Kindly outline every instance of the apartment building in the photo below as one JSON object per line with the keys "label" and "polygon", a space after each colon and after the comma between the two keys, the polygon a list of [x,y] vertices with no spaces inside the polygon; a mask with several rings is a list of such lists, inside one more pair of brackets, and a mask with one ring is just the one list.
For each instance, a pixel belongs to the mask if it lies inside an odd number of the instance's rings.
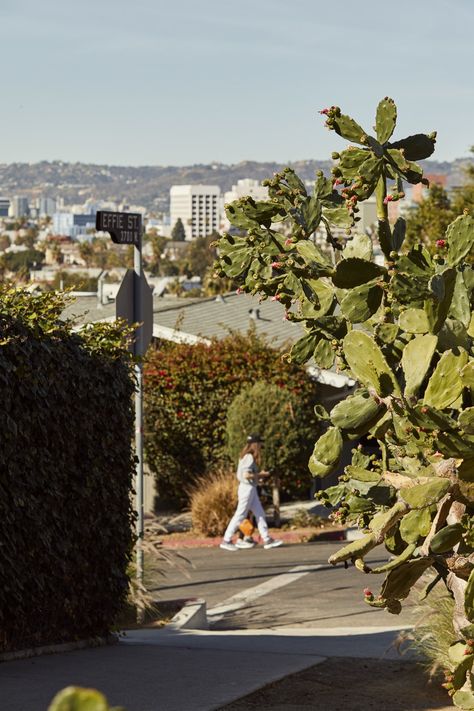
{"label": "apartment building", "polygon": [[175,225],[179,217],[184,225],[187,240],[191,240],[197,237],[203,237],[219,229],[221,207],[220,203],[221,187],[214,185],[173,185],[170,190],[170,218],[171,228]]}

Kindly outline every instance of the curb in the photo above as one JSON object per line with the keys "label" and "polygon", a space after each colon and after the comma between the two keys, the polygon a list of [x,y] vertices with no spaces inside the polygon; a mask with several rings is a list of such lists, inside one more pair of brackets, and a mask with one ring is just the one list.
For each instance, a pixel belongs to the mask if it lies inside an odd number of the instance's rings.
{"label": "curb", "polygon": [[197,598],[186,601],[183,607],[171,620],[165,627],[177,630],[183,629],[196,630],[209,630],[209,625],[207,615],[207,605],[204,599]]}
{"label": "curb", "polygon": [[30,648],[0,654],[0,662],[5,662],[29,658],[48,654],[52,654],[78,650],[88,648],[100,647],[119,643],[119,639],[116,634],[112,633],[105,637],[99,637],[76,641]]}
{"label": "curb", "polygon": [[[308,542],[309,538],[311,543],[331,541],[341,541],[346,540],[345,529],[325,530],[321,533],[317,533],[318,529],[310,528],[308,529],[300,529],[293,531],[284,531],[278,530],[272,531],[277,538],[283,539],[284,543],[293,544]],[[220,545],[222,537],[205,537],[199,538],[193,537],[167,540],[167,536],[162,536],[160,542],[162,547],[168,549],[210,547],[216,547]]]}

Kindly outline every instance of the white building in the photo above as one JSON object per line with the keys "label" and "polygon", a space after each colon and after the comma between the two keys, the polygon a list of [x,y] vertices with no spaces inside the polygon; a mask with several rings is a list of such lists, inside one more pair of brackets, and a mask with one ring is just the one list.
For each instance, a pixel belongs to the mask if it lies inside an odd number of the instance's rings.
{"label": "white building", "polygon": [[[260,181],[254,179],[246,178],[244,179],[239,179],[235,185],[232,185],[232,189],[224,193],[223,207],[227,204],[246,196],[251,196],[254,200],[259,201],[268,200],[268,188],[261,185]],[[231,226],[229,221],[225,213],[225,208],[222,211],[222,218],[220,228],[223,232],[229,230]]]}
{"label": "white building", "polygon": [[225,203],[229,203],[242,197],[249,196],[253,197],[257,201],[268,200],[268,188],[261,185],[260,181],[248,178],[243,179],[239,179],[235,185],[232,185],[231,191],[225,192],[224,197]]}
{"label": "white building", "polygon": [[38,214],[41,217],[52,216],[56,211],[57,207],[56,200],[52,198],[48,197],[40,197],[37,202],[37,206]]}
{"label": "white building", "polygon": [[24,217],[29,215],[29,207],[28,198],[23,196],[14,196],[11,201],[9,212],[9,216],[16,218]]}
{"label": "white building", "polygon": [[219,229],[220,219],[220,187],[215,185],[175,185],[170,188],[170,221],[172,229],[179,217],[184,225],[187,240],[191,240],[197,237],[203,237]]}

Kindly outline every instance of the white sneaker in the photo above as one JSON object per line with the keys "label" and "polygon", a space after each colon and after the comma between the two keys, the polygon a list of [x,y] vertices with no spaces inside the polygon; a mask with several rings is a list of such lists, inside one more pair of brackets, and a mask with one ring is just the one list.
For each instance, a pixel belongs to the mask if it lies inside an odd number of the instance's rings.
{"label": "white sneaker", "polygon": [[240,549],[248,549],[252,548],[256,545],[254,541],[253,542],[245,540],[246,539],[237,539],[235,546]]}
{"label": "white sneaker", "polygon": [[238,547],[231,542],[224,541],[220,544],[220,548],[224,550],[231,551],[237,551]]}
{"label": "white sneaker", "polygon": [[271,538],[266,541],[265,540],[264,545],[263,544],[264,549],[268,549],[278,547],[282,545],[284,541],[277,539],[273,539]]}

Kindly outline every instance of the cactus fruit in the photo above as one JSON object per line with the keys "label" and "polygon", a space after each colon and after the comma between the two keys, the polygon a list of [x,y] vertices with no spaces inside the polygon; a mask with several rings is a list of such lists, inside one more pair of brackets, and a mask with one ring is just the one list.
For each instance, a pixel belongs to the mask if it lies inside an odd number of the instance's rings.
{"label": "cactus fruit", "polygon": [[[380,595],[366,595],[366,603],[397,615],[411,588],[429,567],[437,571],[454,596],[457,614],[465,615],[461,623],[455,622],[460,658],[452,662],[452,679],[448,682],[455,704],[474,710],[474,699],[468,686],[474,658],[467,640],[474,638],[474,411],[474,267],[474,218],[467,213],[457,218],[438,241],[434,258],[425,246],[404,247],[406,224],[401,217],[391,226],[387,204],[403,198],[402,183],[427,183],[417,162],[432,154],[436,135],[416,134],[394,142],[397,114],[394,102],[386,96],[377,106],[374,136],[334,105],[323,111],[328,127],[354,144],[333,154],[334,165],[330,178],[318,173],[312,193],[290,168],[268,180],[269,201],[256,202],[251,198],[238,200],[227,207],[228,218],[240,234],[221,236],[216,271],[235,278],[243,291],[281,302],[290,321],[301,322],[305,333],[292,347],[289,360],[302,364],[312,358],[321,369],[334,366],[358,382],[358,390],[346,396],[328,413],[319,408],[319,417],[329,428],[317,441],[308,465],[314,476],[325,477],[337,470],[344,441],[353,441],[362,436],[375,442],[379,454],[371,456],[357,445],[337,484],[321,491],[318,498],[335,509],[336,519],[360,526],[364,537],[341,548],[330,559],[331,564],[351,560],[360,571],[386,575]],[[345,240],[335,229],[351,230],[357,218],[358,203],[375,194],[378,226],[374,240],[362,233]],[[371,571],[364,557],[381,543],[396,557]],[[380,249],[384,258],[383,266],[375,256]]]}

